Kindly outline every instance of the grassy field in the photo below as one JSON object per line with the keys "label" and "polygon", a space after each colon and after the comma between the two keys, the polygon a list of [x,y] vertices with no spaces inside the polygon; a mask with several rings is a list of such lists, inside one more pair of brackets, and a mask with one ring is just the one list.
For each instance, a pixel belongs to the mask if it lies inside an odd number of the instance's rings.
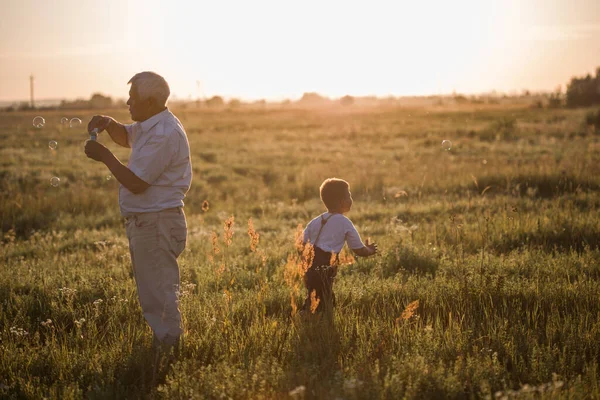
{"label": "grassy field", "polygon": [[[173,110],[186,127],[193,156],[194,180],[186,202],[189,230],[188,245],[180,260],[182,275],[180,302],[185,324],[185,347],[176,364],[154,368],[150,332],[141,315],[131,271],[127,241],[119,213],[116,182],[103,165],[87,159],[83,152],[85,129],[62,127],[60,117],[79,117],[87,124],[92,112],[0,113],[1,213],[2,234],[0,288],[0,398],[264,398],[550,398],[600,398],[600,135],[582,125],[587,110],[550,110],[503,106],[456,107],[320,110],[280,109],[203,111]],[[349,215],[363,237],[379,242],[380,256],[355,260],[347,253],[335,284],[338,305],[331,322],[294,313],[304,297],[294,245],[296,230],[323,211],[317,188],[325,178],[335,176],[349,180],[355,203]],[[224,222],[234,216],[232,243],[225,241]],[[128,155],[101,135],[99,139],[125,161]],[[35,129],[30,122],[39,113],[47,119],[43,129]],[[251,248],[249,220],[259,235],[258,246]],[[126,123],[127,110],[105,112]],[[451,151],[441,149],[443,139],[453,141]],[[61,179],[57,188],[49,184],[53,175]],[[59,142],[56,151],[48,148],[50,139]]]}

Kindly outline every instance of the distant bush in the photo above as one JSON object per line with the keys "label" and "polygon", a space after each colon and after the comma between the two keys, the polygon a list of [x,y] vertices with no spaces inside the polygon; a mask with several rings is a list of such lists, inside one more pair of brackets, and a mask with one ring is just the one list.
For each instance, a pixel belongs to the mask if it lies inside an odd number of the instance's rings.
{"label": "distant bush", "polygon": [[231,99],[229,102],[229,107],[234,108],[236,108],[240,106],[241,105],[241,101],[237,99]]}
{"label": "distant bush", "polygon": [[600,109],[596,112],[592,111],[588,112],[585,116],[585,125],[588,126],[593,126],[596,131],[600,131]]}
{"label": "distant bush", "polygon": [[349,95],[345,95],[347,96],[343,96],[340,100],[340,104],[343,106],[350,106],[354,104],[354,97],[353,97]]}
{"label": "distant bush", "polygon": [[550,94],[548,98],[548,108],[558,108],[562,106],[562,98],[561,94],[558,90],[557,92],[553,93]]}
{"label": "distant bush", "polygon": [[461,94],[456,94],[453,96],[453,100],[458,104],[465,104],[469,102],[468,98],[465,96]]}
{"label": "distant bush", "polygon": [[315,106],[316,105],[322,105],[328,101],[328,99],[314,92],[306,92],[308,93],[304,93],[302,97],[298,102],[307,105]]}
{"label": "distant bush", "polygon": [[90,107],[96,109],[102,109],[109,108],[113,106],[113,101],[111,97],[107,96],[105,96],[99,93],[94,93],[91,97],[89,101]]}
{"label": "distant bush", "polygon": [[596,71],[596,77],[594,78],[589,74],[584,78],[579,78],[573,77],[567,87],[566,98],[566,103],[568,107],[584,107],[596,104],[600,104],[600,66]]}
{"label": "distant bush", "polygon": [[222,97],[218,96],[214,96],[212,97],[206,101],[206,105],[209,107],[221,107],[224,105],[224,101]]}
{"label": "distant bush", "polygon": [[68,109],[72,110],[81,109],[104,109],[111,108],[116,106],[123,107],[124,105],[123,101],[116,102],[109,96],[105,96],[99,93],[94,93],[89,100],[81,99],[77,99],[72,101],[62,100],[59,106],[60,109]]}

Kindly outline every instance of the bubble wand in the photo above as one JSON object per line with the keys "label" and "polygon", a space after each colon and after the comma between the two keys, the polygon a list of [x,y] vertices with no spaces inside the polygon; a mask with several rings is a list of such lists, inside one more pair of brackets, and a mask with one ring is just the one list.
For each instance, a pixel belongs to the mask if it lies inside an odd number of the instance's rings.
{"label": "bubble wand", "polygon": [[93,141],[97,141],[98,130],[99,129],[95,128],[90,132],[90,140]]}

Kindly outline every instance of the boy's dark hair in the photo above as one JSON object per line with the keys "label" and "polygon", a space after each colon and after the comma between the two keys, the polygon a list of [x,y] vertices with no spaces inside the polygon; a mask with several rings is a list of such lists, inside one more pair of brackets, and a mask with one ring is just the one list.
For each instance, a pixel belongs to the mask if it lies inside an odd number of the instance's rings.
{"label": "boy's dark hair", "polygon": [[345,196],[349,189],[349,183],[344,180],[336,178],[329,178],[324,181],[320,187],[320,195],[321,199],[325,205],[329,209],[334,209],[338,207],[340,202]]}

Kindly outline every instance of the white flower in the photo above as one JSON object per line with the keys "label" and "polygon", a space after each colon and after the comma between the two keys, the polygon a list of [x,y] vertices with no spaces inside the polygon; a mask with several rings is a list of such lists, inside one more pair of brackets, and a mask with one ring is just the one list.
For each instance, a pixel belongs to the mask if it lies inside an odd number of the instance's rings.
{"label": "white flower", "polygon": [[16,327],[15,328],[14,326],[10,328],[10,332],[13,334],[17,336],[26,336],[29,334],[25,329]]}
{"label": "white flower", "polygon": [[62,294],[66,296],[70,296],[74,295],[77,291],[76,289],[72,289],[67,287],[61,287],[63,288],[59,288],[59,290]]}
{"label": "white flower", "polygon": [[353,391],[355,390],[363,384],[362,381],[359,380],[355,378],[351,378],[349,379],[345,379],[343,385],[344,390],[349,391]]}
{"label": "white flower", "polygon": [[306,387],[304,385],[300,385],[302,386],[299,386],[289,392],[289,396],[293,398],[294,399],[303,399],[306,391]]}

